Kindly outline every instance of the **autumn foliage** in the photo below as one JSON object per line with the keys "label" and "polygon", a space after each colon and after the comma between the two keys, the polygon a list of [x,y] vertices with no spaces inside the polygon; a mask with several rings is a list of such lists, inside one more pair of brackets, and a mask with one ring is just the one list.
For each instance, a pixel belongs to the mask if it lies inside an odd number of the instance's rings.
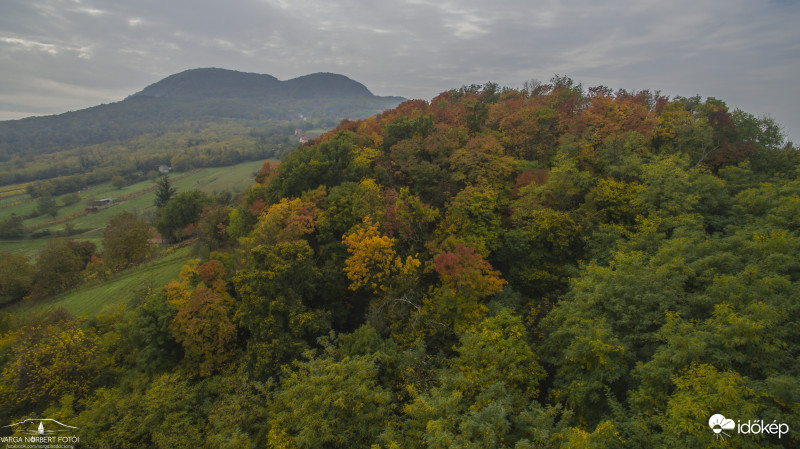
{"label": "autumn foliage", "polygon": [[[769,119],[730,109],[721,100],[662,96],[658,92],[613,90],[603,86],[586,89],[569,78],[556,76],[547,83],[529,82],[523,90],[476,84],[445,92],[428,102],[416,99],[362,121],[349,121],[287,155],[278,167],[266,163],[235,208],[208,207],[197,228],[204,246],[177,279],[111,318],[95,319],[89,327],[0,321],[1,393],[34,411],[50,413],[109,436],[108,447],[368,447],[372,448],[697,447],[798,447],[800,434],[731,437],[719,442],[708,425],[710,415],[793,423],[799,415],[800,299],[800,154]],[[36,265],[53,266],[60,256],[71,254],[76,266],[100,265],[101,259],[79,259],[83,248],[62,244]],[[74,269],[52,279],[61,289],[72,285]],[[2,290],[31,285],[30,273]],[[26,412],[18,407],[5,414],[19,418]]]}

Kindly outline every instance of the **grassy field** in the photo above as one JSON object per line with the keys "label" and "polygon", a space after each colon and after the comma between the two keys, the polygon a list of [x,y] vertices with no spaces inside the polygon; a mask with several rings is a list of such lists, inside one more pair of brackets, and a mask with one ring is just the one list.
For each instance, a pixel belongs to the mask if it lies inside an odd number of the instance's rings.
{"label": "grassy field", "polygon": [[[147,216],[155,211],[154,202],[155,194],[152,188],[155,182],[145,181],[117,189],[108,182],[79,192],[81,199],[78,203],[60,208],[57,217],[43,216],[25,220],[24,224],[27,229],[40,231],[47,230],[53,233],[62,232],[68,225],[83,232],[70,237],[77,240],[89,240],[101,247],[103,229],[110,218],[124,211]],[[209,193],[229,191],[236,192],[241,191],[254,183],[253,177],[264,161],[253,161],[232,166],[200,169],[189,172],[172,174],[173,184],[179,192],[195,189]],[[0,221],[15,215],[23,216],[30,213],[35,207],[35,202],[27,193],[0,198]],[[21,253],[33,258],[48,241],[48,237],[36,239],[0,240],[0,250]],[[116,205],[101,209],[96,213],[84,214],[84,209],[92,200],[110,197],[123,199]],[[12,186],[8,186],[8,191],[13,191]]]}
{"label": "grassy field", "polygon": [[5,310],[14,313],[22,313],[55,309],[60,307],[65,309],[74,315],[89,316],[94,316],[126,303],[149,288],[159,290],[170,281],[177,279],[181,268],[190,257],[190,247],[184,247],[167,253],[146,263],[117,275],[101,283],[86,285],[40,303],[23,303]]}

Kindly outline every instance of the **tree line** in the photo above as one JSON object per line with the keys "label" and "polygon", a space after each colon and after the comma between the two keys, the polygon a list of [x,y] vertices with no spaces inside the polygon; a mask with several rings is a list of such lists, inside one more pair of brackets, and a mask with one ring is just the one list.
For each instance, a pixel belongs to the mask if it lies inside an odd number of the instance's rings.
{"label": "tree line", "polygon": [[[0,275],[0,307],[22,301],[40,301],[89,282],[105,280],[115,273],[134,267],[158,254],[162,244],[176,243],[197,236],[207,245],[215,245],[214,231],[219,219],[218,214],[231,199],[230,193],[211,195],[195,190],[177,193],[168,176],[162,176],[157,181],[155,203],[157,211],[149,220],[129,212],[123,212],[112,217],[104,229],[101,252],[93,242],[54,236],[33,261],[21,254],[1,252]],[[2,236],[18,237],[23,235],[22,217],[14,217],[3,222]],[[9,223],[19,225],[12,229]],[[19,235],[10,235],[15,229]]]}

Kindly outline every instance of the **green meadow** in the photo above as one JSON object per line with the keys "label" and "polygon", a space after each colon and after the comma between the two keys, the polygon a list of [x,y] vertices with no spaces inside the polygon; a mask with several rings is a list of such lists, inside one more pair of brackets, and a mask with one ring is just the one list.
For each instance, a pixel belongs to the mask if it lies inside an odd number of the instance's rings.
{"label": "green meadow", "polygon": [[[113,216],[123,212],[129,212],[146,217],[155,212],[154,201],[155,195],[154,190],[155,182],[147,180],[118,189],[107,182],[78,192],[81,200],[73,205],[60,207],[56,216],[45,215],[25,220],[24,225],[29,231],[42,233],[50,230],[51,237],[0,240],[0,250],[25,254],[33,259],[41,248],[54,236],[64,232],[70,226],[77,233],[69,237],[73,239],[91,241],[101,248],[104,227]],[[242,191],[252,184],[254,175],[262,165],[263,161],[252,161],[231,166],[199,169],[183,173],[174,173],[170,175],[178,192],[192,190],[200,190],[207,193],[228,191],[233,193]],[[15,190],[18,194],[0,198],[0,220],[5,220],[15,215],[22,216],[30,214],[36,206],[36,201],[27,194],[23,188]],[[94,200],[104,198],[120,198],[119,202],[112,206],[101,208],[95,213],[86,213],[85,209]]]}
{"label": "green meadow", "polygon": [[138,296],[146,294],[150,290],[159,290],[171,281],[177,279],[181,268],[190,257],[191,247],[185,247],[176,249],[168,249],[155,258],[143,264],[115,275],[101,282],[86,284],[39,303],[23,302],[5,310],[9,312],[31,312],[51,310],[58,308],[62,308],[74,315],[87,316],[94,316],[111,310],[116,306],[121,306]]}

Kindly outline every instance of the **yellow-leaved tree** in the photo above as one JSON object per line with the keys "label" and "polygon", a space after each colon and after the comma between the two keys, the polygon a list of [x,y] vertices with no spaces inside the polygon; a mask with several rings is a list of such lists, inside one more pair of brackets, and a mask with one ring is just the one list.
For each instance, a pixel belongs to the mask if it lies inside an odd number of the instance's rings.
{"label": "yellow-leaved tree", "polygon": [[100,342],[96,333],[92,330],[81,329],[76,321],[19,329],[13,336],[14,343],[10,360],[5,366],[0,377],[0,391],[7,413],[26,413],[66,394],[70,394],[77,398],[82,398],[91,391],[93,381],[99,373],[103,371],[109,363],[108,357],[104,355],[99,347]]}
{"label": "yellow-leaved tree", "polygon": [[417,278],[417,270],[421,264],[415,256],[408,256],[404,259],[398,255],[394,248],[395,239],[384,235],[379,232],[377,223],[373,223],[371,217],[367,216],[360,227],[350,234],[343,237],[343,242],[350,255],[345,262],[345,274],[351,282],[349,288],[354,291],[366,288],[375,294],[384,293],[395,287]]}

